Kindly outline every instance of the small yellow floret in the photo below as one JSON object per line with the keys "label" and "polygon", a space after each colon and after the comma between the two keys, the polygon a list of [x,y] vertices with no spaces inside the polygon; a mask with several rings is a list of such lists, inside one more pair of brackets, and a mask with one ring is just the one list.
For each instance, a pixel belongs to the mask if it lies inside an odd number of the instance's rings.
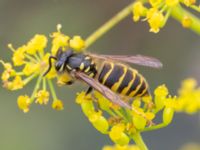
{"label": "small yellow floret", "polygon": [[36,34],[32,39],[28,42],[26,50],[27,53],[33,55],[37,52],[42,52],[46,46],[47,44],[47,39],[45,35]]}
{"label": "small yellow floret", "polygon": [[74,36],[70,41],[69,43],[71,48],[76,49],[74,50],[80,51],[85,47],[85,43],[83,39],[82,40],[81,36]]}
{"label": "small yellow floret", "polygon": [[51,36],[53,38],[52,42],[52,46],[51,51],[53,55],[56,55],[58,49],[61,48],[64,50],[67,50],[65,49],[69,46],[69,42],[68,44],[70,37],[65,35],[60,32],[60,29],[58,32],[54,32]]}
{"label": "small yellow floret", "polygon": [[27,113],[29,110],[30,103],[30,99],[26,94],[25,96],[21,95],[22,96],[19,96],[17,101],[18,107],[22,110],[23,110],[24,113]]}
{"label": "small yellow floret", "polygon": [[37,92],[39,93],[36,94],[36,101],[34,102],[41,104],[39,105],[46,104],[47,104],[49,100],[49,92],[45,90],[41,90]]}
{"label": "small yellow floret", "polygon": [[57,84],[60,85],[66,85],[67,82],[72,81],[72,79],[68,73],[64,73],[58,76],[57,77]]}
{"label": "small yellow floret", "polygon": [[10,90],[15,90],[22,89],[24,85],[22,78],[20,76],[16,76],[12,82],[12,89]]}
{"label": "small yellow floret", "polygon": [[25,55],[24,54],[26,50],[26,46],[21,46],[23,47],[19,47],[18,49],[13,52],[12,60],[15,66],[20,66],[24,64]]}
{"label": "small yellow floret", "polygon": [[125,128],[125,125],[120,123],[121,124],[118,124],[112,127],[110,133],[109,131],[109,135],[111,139],[111,140],[117,144],[122,145],[120,146],[126,145],[128,144],[130,139],[129,138],[124,132]]}
{"label": "small yellow floret", "polygon": [[150,26],[150,32],[158,33],[164,22],[164,17],[162,13],[156,9],[155,8],[151,8],[147,13],[147,16],[148,22]]}
{"label": "small yellow floret", "polygon": [[61,100],[55,99],[57,100],[54,100],[52,104],[52,108],[56,110],[63,110],[64,109],[63,104]]}
{"label": "small yellow floret", "polygon": [[134,145],[127,145],[123,146],[117,145],[113,145],[115,146],[104,146],[102,150],[140,150],[138,146]]}
{"label": "small yellow floret", "polygon": [[185,28],[189,28],[192,24],[192,19],[190,17],[186,16],[184,16],[182,20],[182,26]]}
{"label": "small yellow floret", "polygon": [[103,117],[101,112],[94,112],[89,115],[89,120],[97,130],[104,134],[106,134],[108,131],[109,126],[108,122],[105,117]]}
{"label": "small yellow floret", "polygon": [[142,2],[138,1],[134,3],[133,6],[132,13],[133,11],[133,19],[135,22],[139,20],[141,16],[144,16],[147,9],[144,7]]}

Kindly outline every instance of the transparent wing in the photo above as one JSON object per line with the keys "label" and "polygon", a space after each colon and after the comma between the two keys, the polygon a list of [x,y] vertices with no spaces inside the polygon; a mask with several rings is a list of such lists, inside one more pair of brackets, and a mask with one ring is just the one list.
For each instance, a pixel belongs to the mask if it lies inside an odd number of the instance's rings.
{"label": "transparent wing", "polygon": [[116,61],[120,61],[124,62],[131,63],[139,65],[151,67],[156,68],[162,68],[163,65],[162,64],[158,59],[151,57],[139,55],[131,55],[133,56],[129,55],[103,55],[93,54],[89,54],[90,56],[98,59],[102,59],[104,60],[108,59]]}
{"label": "transparent wing", "polygon": [[103,85],[94,79],[88,76],[83,73],[79,72],[76,72],[75,75],[78,79],[82,80],[92,87],[103,95],[109,100],[115,104],[116,104],[129,109],[132,109],[131,106],[122,100],[121,100],[120,96],[115,93],[108,88]]}

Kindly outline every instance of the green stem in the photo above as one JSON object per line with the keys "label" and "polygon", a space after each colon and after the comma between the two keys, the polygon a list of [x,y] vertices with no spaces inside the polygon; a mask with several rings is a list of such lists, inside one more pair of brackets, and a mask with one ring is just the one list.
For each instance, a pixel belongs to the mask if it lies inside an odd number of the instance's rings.
{"label": "green stem", "polygon": [[196,34],[200,35],[200,19],[185,9],[179,5],[173,8],[171,13],[172,17],[179,21],[180,22],[182,22],[183,18],[186,16],[190,18],[192,22],[191,26],[189,28],[195,32]]}
{"label": "green stem", "polygon": [[135,3],[133,2],[123,9],[108,21],[104,24],[98,29],[94,32],[86,39],[85,44],[86,45],[85,48],[87,48],[99,38],[103,35],[108,31],[111,29],[121,21],[129,15],[132,11],[132,5]]}
{"label": "green stem", "polygon": [[148,149],[142,138],[140,133],[138,132],[136,132],[136,133],[132,135],[132,137],[137,146],[141,149],[139,150],[148,150]]}
{"label": "green stem", "polygon": [[49,79],[47,80],[49,85],[50,89],[53,99],[53,100],[57,100],[56,92],[55,91],[52,81]]}
{"label": "green stem", "polygon": [[36,93],[40,87],[40,85],[43,75],[40,75],[37,80],[36,84],[31,96],[31,101],[30,99],[31,103],[32,103],[35,97]]}
{"label": "green stem", "polygon": [[141,132],[151,131],[163,128],[167,126],[169,124],[162,123],[157,125],[156,125],[143,129]]}

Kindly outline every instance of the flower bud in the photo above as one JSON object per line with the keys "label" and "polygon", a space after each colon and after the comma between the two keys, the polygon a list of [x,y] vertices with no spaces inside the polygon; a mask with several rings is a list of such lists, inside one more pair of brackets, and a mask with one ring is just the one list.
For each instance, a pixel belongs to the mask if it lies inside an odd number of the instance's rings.
{"label": "flower bud", "polygon": [[101,113],[97,112],[95,112],[91,114],[90,113],[89,120],[96,129],[102,133],[105,134],[108,132],[109,125],[108,122],[105,117],[102,116]]}
{"label": "flower bud", "polygon": [[124,133],[125,127],[125,125],[123,124],[118,124],[114,126],[113,126],[110,132],[109,131],[109,135],[111,139],[111,140],[117,144],[122,145],[120,146],[126,145],[128,144],[130,140],[128,136]]}
{"label": "flower bud", "polygon": [[174,112],[174,110],[172,108],[168,107],[166,107],[163,112],[163,123],[167,125],[168,124],[170,124],[173,118]]}

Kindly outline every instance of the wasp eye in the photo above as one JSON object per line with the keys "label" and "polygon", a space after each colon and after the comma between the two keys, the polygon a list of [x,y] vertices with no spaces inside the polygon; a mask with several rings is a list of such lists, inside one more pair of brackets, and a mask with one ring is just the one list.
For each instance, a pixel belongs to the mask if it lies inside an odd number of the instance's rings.
{"label": "wasp eye", "polygon": [[57,62],[55,66],[56,71],[62,71],[63,67],[62,68],[63,64],[62,62]]}

